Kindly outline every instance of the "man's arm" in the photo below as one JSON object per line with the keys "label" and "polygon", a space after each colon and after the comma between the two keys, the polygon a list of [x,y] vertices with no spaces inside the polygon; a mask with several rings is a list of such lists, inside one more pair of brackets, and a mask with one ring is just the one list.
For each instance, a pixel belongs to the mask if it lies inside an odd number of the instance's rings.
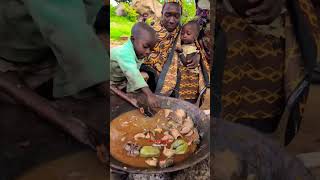
{"label": "man's arm", "polygon": [[[38,26],[44,38],[48,43],[56,57],[59,65],[59,69],[57,77],[55,79],[54,95],[58,97],[76,94],[82,90],[107,81],[109,73],[107,51],[102,45],[89,22],[84,1],[72,0],[65,1],[47,0],[23,0],[35,22]],[[95,1],[98,3],[103,3],[99,1]]]}

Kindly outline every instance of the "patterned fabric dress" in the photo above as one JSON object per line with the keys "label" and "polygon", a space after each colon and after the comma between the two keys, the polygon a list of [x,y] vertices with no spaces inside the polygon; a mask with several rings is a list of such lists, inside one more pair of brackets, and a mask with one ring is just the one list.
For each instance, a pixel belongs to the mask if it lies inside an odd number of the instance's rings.
{"label": "patterned fabric dress", "polygon": [[[227,56],[225,61],[223,82],[222,89],[222,115],[224,119],[231,121],[262,121],[279,120],[282,114],[287,100],[291,94],[297,87],[305,76],[304,62],[293,29],[289,12],[284,10],[280,17],[271,24],[266,26],[249,24],[245,19],[238,16],[229,9],[218,3],[216,17],[216,23],[218,23],[226,34],[227,48]],[[312,34],[317,43],[318,55],[320,51],[320,30],[317,17],[309,0],[299,0],[299,4],[302,10],[304,19],[312,31]],[[302,116],[303,109],[307,95],[307,91],[299,104],[300,116]]]}

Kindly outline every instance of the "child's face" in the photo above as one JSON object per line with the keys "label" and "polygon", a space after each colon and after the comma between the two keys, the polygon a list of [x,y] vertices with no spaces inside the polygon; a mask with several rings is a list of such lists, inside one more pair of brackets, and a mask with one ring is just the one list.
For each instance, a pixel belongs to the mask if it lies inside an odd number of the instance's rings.
{"label": "child's face", "polygon": [[134,38],[133,36],[131,40],[132,40],[135,52],[138,58],[138,59],[142,59],[149,56],[151,52],[154,47],[156,42],[156,38],[151,35],[147,33],[146,34],[146,35],[139,38]]}
{"label": "child's face", "polygon": [[181,40],[183,44],[190,44],[194,42],[196,40],[197,36],[196,28],[194,28],[192,27],[194,26],[186,24],[188,25],[183,26],[182,30],[181,31]]}

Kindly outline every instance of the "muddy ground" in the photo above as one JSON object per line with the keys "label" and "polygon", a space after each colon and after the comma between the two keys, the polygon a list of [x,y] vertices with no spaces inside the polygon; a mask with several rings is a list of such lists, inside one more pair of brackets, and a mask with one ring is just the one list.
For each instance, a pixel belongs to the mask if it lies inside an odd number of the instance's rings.
{"label": "muddy ground", "polygon": [[[79,143],[56,127],[48,123],[22,106],[3,103],[0,103],[0,163],[0,180],[11,180],[23,176],[27,173],[31,173],[30,177],[39,176],[39,179],[49,179],[46,177],[52,177],[52,174],[56,174],[59,178],[65,180],[80,179],[91,179],[90,173],[95,172],[94,174],[99,175],[101,180],[105,180],[106,176],[105,169],[96,157],[95,152]],[[106,113],[106,106],[104,97],[99,99],[93,99],[86,101],[77,101],[76,105],[72,103],[67,104],[64,109],[71,111],[77,116],[81,116],[83,120],[93,128],[103,133],[106,121],[105,117]],[[35,175],[32,175],[32,170],[42,168],[48,170],[41,171],[37,170]],[[66,164],[70,165],[68,168]]]}

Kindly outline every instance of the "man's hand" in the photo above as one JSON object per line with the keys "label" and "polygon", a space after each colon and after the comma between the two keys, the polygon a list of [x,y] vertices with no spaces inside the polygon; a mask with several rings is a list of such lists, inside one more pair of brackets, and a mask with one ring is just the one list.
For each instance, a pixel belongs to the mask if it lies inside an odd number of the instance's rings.
{"label": "man's hand", "polygon": [[[261,4],[258,6],[254,8],[250,9],[246,11],[246,15],[250,16],[249,17],[248,20],[255,24],[269,24],[273,21],[280,15],[282,8],[284,4],[284,0],[263,0]],[[255,3],[261,0],[248,0],[249,3]]]}
{"label": "man's hand", "polygon": [[188,68],[193,69],[197,67],[198,67],[200,60],[200,55],[197,53],[195,54],[189,58],[188,56],[187,58],[187,62],[186,60],[187,66]]}

